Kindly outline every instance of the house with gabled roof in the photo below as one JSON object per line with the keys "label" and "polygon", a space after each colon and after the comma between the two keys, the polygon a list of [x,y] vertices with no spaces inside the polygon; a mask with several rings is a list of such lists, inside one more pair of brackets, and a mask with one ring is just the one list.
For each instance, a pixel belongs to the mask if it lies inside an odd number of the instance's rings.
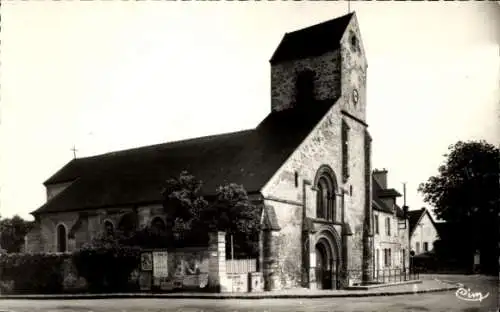
{"label": "house with gabled roof", "polygon": [[260,249],[266,289],[271,290],[290,287],[337,288],[345,284],[341,272],[363,271],[363,279],[369,279],[367,272],[372,267],[371,228],[371,140],[366,119],[366,79],[367,61],[356,14],[350,13],[335,19],[285,34],[270,61],[271,73],[271,109],[269,115],[253,129],[143,147],[71,160],[46,181],[47,201],[33,213],[37,226],[28,236],[28,250],[33,251],[58,252],[75,250],[103,231],[132,224],[136,227],[164,224],[165,215],[161,200],[161,190],[166,180],[185,170],[204,182],[201,193],[209,198],[220,184],[235,183],[243,185],[265,220],[263,237],[266,248]]}
{"label": "house with gabled roof", "polygon": [[398,205],[397,200],[401,195],[397,190],[388,187],[387,180],[388,171],[385,169],[381,170],[374,170],[372,174],[372,191],[374,246],[374,262],[374,274],[376,278],[385,271],[390,270],[395,273],[403,274],[409,267],[409,232],[408,207]]}
{"label": "house with gabled roof", "polygon": [[409,211],[410,233],[410,240],[411,250],[417,255],[427,252],[433,251],[435,241],[439,240],[439,236],[438,229],[436,223],[428,210],[424,207],[420,208],[422,209]]}

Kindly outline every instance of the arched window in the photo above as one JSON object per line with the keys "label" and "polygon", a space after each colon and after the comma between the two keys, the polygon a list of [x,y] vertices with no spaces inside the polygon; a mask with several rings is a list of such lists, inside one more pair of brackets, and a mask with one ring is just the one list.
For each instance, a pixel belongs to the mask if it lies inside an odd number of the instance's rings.
{"label": "arched window", "polygon": [[112,222],[108,220],[107,219],[104,223],[104,230],[106,235],[111,236],[114,234],[114,226]]}
{"label": "arched window", "polygon": [[166,230],[166,226],[164,221],[159,217],[155,217],[151,222],[151,229],[156,233],[162,233]]}
{"label": "arched window", "polygon": [[128,235],[135,231],[137,227],[137,224],[136,215],[132,212],[125,214],[121,219],[118,225],[118,228],[122,234]]}
{"label": "arched window", "polygon": [[63,224],[59,224],[56,229],[57,233],[57,251],[60,252],[66,252],[67,250],[67,233],[66,228]]}
{"label": "arched window", "polygon": [[318,179],[317,186],[317,205],[316,209],[317,213],[317,218],[326,219],[331,221],[335,221],[335,194],[333,181],[325,174]]}

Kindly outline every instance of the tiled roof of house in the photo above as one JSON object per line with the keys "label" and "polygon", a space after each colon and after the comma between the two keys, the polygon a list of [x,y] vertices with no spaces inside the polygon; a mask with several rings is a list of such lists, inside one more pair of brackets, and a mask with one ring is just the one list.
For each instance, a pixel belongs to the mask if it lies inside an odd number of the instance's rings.
{"label": "tiled roof of house", "polygon": [[422,209],[418,209],[420,210],[416,210],[408,211],[410,233],[413,233],[413,231],[415,228],[422,215],[425,211]]}
{"label": "tiled roof of house", "polygon": [[227,183],[235,183],[243,185],[249,193],[258,192],[306,137],[335,102],[331,101],[318,101],[283,111],[270,113],[255,129],[137,148],[90,157],[72,160],[46,181],[44,185],[73,181],[71,185],[38,209],[34,213],[92,209],[102,207],[160,202],[161,198],[161,191],[166,180],[178,176],[182,170],[186,170],[204,183],[201,191],[203,195],[209,196],[214,194],[217,187]]}
{"label": "tiled roof of house", "polygon": [[314,56],[318,56],[330,51],[334,51],[339,48],[341,39],[354,13],[349,14],[318,24],[286,34],[271,58],[270,62],[274,63],[299,59]]}
{"label": "tiled roof of house", "polygon": [[401,195],[400,193],[395,190],[396,189],[390,188],[392,189],[380,189],[378,192],[378,196],[381,197],[400,197]]}
{"label": "tiled roof of house", "polygon": [[[372,205],[373,209],[379,211],[392,214],[394,212],[392,208],[388,206],[382,199],[383,197],[387,197],[391,194],[390,196],[396,197],[401,196],[400,193],[393,189],[383,189],[372,175]],[[396,215],[399,218],[404,218],[404,210],[395,203]]]}
{"label": "tiled roof of house", "polygon": [[372,175],[372,188],[373,208],[376,210],[388,213],[393,213],[393,210],[385,204],[385,202],[377,195],[382,191],[382,187],[380,185]]}

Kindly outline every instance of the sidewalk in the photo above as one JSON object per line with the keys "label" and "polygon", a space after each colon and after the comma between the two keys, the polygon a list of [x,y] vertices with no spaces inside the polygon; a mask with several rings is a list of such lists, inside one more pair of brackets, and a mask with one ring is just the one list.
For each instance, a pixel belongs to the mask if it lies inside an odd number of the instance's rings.
{"label": "sidewalk", "polygon": [[44,300],[98,299],[127,298],[145,298],[200,299],[260,299],[283,298],[307,298],[352,297],[389,296],[414,294],[456,290],[459,286],[434,280],[425,280],[420,283],[392,286],[375,289],[359,290],[326,290],[294,289],[267,292],[243,293],[149,293],[127,293],[105,294],[81,294],[73,295],[69,294],[55,295],[0,295],[0,299],[21,299]]}

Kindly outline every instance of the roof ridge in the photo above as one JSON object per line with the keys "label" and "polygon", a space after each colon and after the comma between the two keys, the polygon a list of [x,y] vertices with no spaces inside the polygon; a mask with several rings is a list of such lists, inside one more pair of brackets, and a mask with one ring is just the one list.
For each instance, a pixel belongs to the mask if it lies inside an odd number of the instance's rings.
{"label": "roof ridge", "polygon": [[354,15],[354,12],[351,12],[338,17],[329,19],[319,23],[302,28],[290,32],[286,32],[284,36],[289,35],[302,31],[304,31],[315,28],[316,27],[322,26],[331,22],[340,20],[341,19]]}
{"label": "roof ridge", "polygon": [[108,152],[103,153],[85,157],[78,158],[75,160],[89,159],[115,155],[118,154],[124,154],[128,152],[131,152],[147,148],[151,148],[176,144],[185,143],[191,142],[199,140],[207,140],[219,137],[237,134],[247,132],[254,131],[255,129],[247,129],[230,132],[221,133],[189,138],[185,139],[181,139],[154,144],[141,146]]}

